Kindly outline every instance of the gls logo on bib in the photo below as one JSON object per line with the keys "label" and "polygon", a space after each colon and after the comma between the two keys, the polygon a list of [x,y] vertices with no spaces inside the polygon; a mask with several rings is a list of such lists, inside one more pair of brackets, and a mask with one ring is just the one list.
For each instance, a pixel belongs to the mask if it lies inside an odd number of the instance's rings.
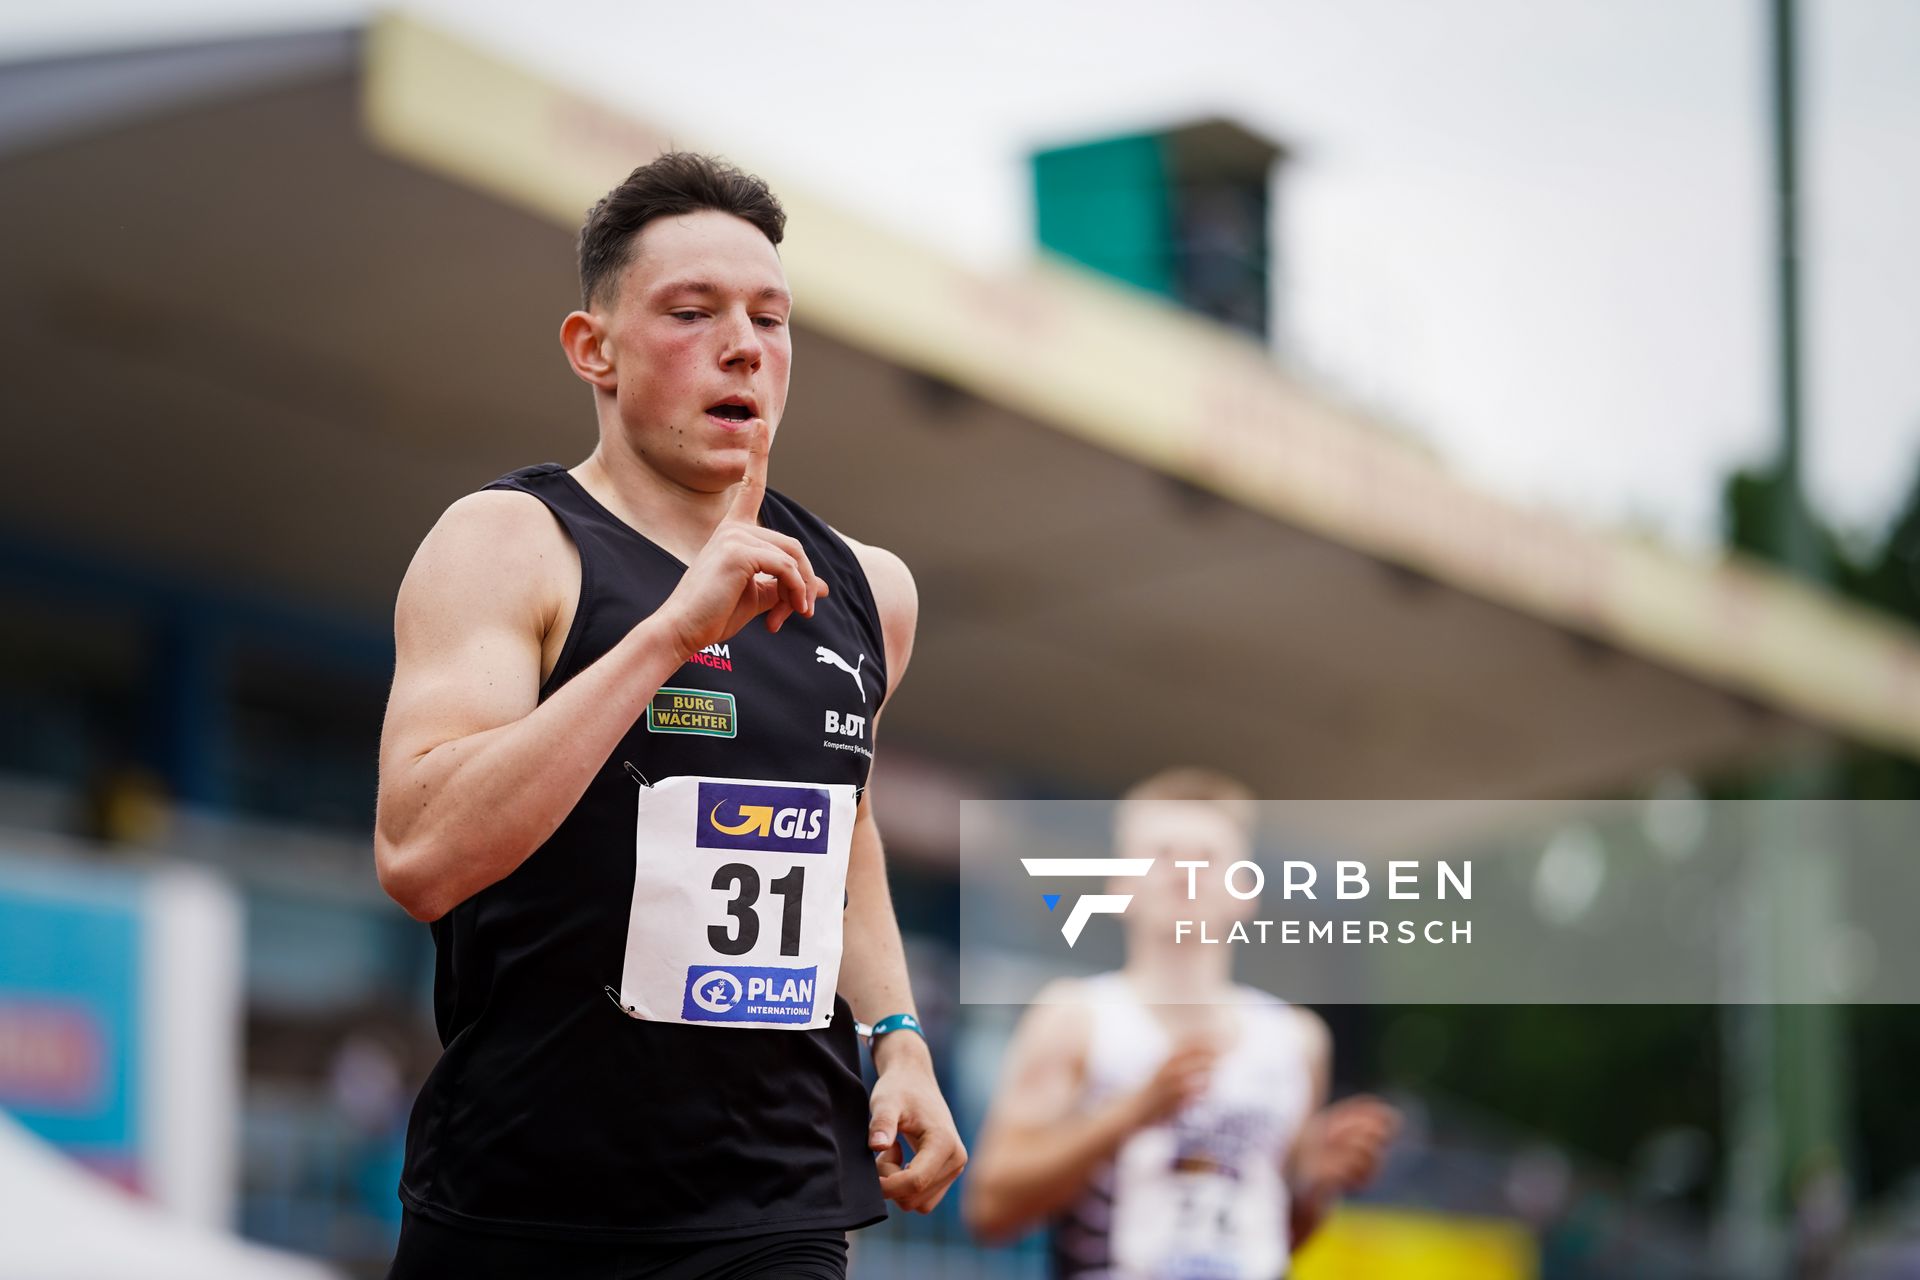
{"label": "gls logo on bib", "polygon": [[820,789],[702,781],[699,785],[698,819],[695,843],[697,847],[735,851],[770,851],[823,854],[828,850],[829,793]]}

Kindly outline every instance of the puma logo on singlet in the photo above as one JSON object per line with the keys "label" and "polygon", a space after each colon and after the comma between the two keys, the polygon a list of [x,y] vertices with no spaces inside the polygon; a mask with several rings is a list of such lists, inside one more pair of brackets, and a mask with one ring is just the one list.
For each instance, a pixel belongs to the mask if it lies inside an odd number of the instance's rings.
{"label": "puma logo on singlet", "polygon": [[824,646],[816,647],[817,661],[830,664],[847,673],[854,679],[864,705],[864,686],[859,669],[864,666],[865,654],[860,654],[857,665],[849,666],[839,654]]}

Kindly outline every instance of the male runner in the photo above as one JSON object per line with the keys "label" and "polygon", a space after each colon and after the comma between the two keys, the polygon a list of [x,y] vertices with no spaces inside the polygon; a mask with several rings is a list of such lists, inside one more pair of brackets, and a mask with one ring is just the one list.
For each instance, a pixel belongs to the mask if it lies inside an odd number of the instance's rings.
{"label": "male runner", "polygon": [[[918,613],[914,582],[898,557],[844,538],[766,484],[768,454],[789,393],[791,303],[778,253],[785,215],[762,181],[698,154],[672,153],[636,170],[591,210],[579,238],[583,303],[560,327],[567,360],[593,393],[600,440],[584,463],[525,467],[452,504],[420,546],[397,597],[395,678],[383,736],[376,852],[381,883],[436,939],[436,1015],[445,1051],[422,1090],[409,1125],[395,1276],[841,1277],[848,1231],[884,1218],[883,1199],[930,1212],[966,1161],[912,1013],[908,979],[866,784],[878,712],[906,669]],[[872,1099],[862,1085],[854,1013],[874,1023]]]}
{"label": "male runner", "polygon": [[[1331,1041],[1320,1017],[1230,980],[1230,948],[1175,940],[1174,920],[1205,918],[1215,938],[1256,907],[1225,893],[1223,871],[1248,854],[1253,811],[1250,792],[1229,778],[1198,770],[1174,770],[1141,782],[1122,801],[1115,825],[1119,856],[1155,859],[1148,876],[1127,882],[1127,962],[1119,972],[1054,984],[1032,1005],[1015,1034],[980,1140],[964,1208],[971,1227],[986,1238],[1004,1239],[1049,1222],[1054,1273],[1061,1280],[1272,1280],[1286,1274],[1289,1257],[1341,1195],[1370,1183],[1398,1121],[1391,1107],[1368,1097],[1326,1106]],[[1190,901],[1183,861],[1207,861]]]}

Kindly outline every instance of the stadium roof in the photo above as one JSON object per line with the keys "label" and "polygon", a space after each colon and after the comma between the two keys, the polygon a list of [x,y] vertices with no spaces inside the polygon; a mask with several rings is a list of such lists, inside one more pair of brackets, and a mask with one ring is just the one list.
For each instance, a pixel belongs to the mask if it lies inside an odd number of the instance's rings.
{"label": "stadium roof", "polygon": [[[857,537],[896,549],[914,569],[923,595],[922,639],[887,737],[929,756],[1103,789],[1176,759],[1227,766],[1274,796],[1536,796],[1604,793],[1670,767],[1707,766],[1831,733],[1920,752],[1920,646],[1912,632],[1752,565],[1693,561],[1475,492],[1422,453],[1298,382],[1245,339],[1148,298],[1044,260],[1012,274],[985,276],[869,225],[761,163],[744,138],[732,157],[769,175],[791,213],[783,256],[797,299],[794,392],[775,456],[773,482]],[[9,537],[189,568],[380,623],[413,545],[448,501],[518,464],[581,459],[593,445],[591,410],[554,342],[575,293],[571,237],[586,206],[666,141],[645,124],[415,20],[385,16],[365,30],[266,37],[23,63],[0,69],[0,320],[17,369],[7,393],[16,476],[56,477],[12,489]]]}

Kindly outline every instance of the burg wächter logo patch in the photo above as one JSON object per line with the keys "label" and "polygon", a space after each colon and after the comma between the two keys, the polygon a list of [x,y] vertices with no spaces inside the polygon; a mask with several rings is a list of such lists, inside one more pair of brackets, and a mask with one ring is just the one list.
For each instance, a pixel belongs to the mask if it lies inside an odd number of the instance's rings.
{"label": "burg w\u00e4chter logo patch", "polygon": [[648,707],[646,724],[649,731],[656,733],[677,733],[732,738],[737,735],[737,716],[734,696],[723,692],[666,687],[658,690]]}

